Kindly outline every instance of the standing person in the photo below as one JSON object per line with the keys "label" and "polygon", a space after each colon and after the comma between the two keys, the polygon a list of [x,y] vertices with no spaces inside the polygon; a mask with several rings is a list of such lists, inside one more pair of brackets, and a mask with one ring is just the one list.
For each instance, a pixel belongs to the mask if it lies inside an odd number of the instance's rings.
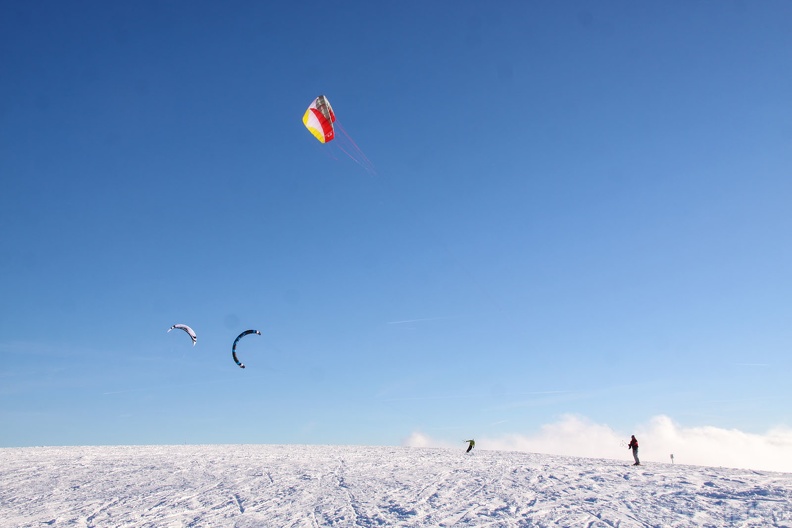
{"label": "standing person", "polygon": [[475,440],[471,439],[470,440],[466,440],[464,441],[469,443],[469,446],[467,450],[466,449],[466,453],[468,453],[474,448],[475,444]]}
{"label": "standing person", "polygon": [[630,441],[628,445],[628,449],[632,449],[632,452],[635,462],[633,465],[641,465],[638,456],[638,442],[635,436],[633,434]]}

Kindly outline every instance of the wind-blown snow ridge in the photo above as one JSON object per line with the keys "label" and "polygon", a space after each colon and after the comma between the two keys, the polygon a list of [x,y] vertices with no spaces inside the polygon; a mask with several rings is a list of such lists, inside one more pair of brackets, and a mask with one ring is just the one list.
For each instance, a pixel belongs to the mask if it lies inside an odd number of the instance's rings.
{"label": "wind-blown snow ridge", "polygon": [[0,526],[160,527],[164,526],[307,527],[474,527],[582,526],[589,527],[792,526],[792,474],[665,464],[632,467],[628,461],[577,458],[512,452],[480,451],[467,456],[460,450],[389,447],[232,445],[224,446],[151,446],[0,448]]}

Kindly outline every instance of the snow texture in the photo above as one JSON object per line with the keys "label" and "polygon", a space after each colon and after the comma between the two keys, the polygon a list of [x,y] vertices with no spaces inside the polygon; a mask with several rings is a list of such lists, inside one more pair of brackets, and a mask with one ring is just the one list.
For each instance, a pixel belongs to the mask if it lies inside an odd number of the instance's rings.
{"label": "snow texture", "polygon": [[792,527],[792,474],[654,463],[633,468],[627,449],[624,460],[588,459],[512,452],[451,450],[398,447],[230,445],[222,446],[143,446],[0,448],[0,526],[161,527],[233,526],[238,527],[548,527],[724,527]]}

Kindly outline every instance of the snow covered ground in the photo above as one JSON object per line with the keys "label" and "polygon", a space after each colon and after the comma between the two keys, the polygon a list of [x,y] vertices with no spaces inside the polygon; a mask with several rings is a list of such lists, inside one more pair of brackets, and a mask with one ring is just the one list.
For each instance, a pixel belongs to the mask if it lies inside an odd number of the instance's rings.
{"label": "snow covered ground", "polygon": [[476,450],[469,456],[458,450],[385,447],[240,445],[214,446],[147,446],[0,448],[0,526],[75,526],[88,527],[153,526],[257,527],[382,526],[441,527],[445,526],[506,527],[575,526],[595,527],[792,526],[792,474],[786,473],[651,463],[633,468],[628,451],[623,460],[588,459],[533,454]]}

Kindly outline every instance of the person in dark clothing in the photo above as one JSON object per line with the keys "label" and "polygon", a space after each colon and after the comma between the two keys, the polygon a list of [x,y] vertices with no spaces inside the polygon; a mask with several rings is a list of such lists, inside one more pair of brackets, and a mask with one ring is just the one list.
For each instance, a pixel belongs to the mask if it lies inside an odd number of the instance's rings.
{"label": "person in dark clothing", "polygon": [[630,441],[628,445],[628,449],[632,449],[632,452],[635,462],[633,465],[640,465],[638,454],[638,442],[635,436],[633,434]]}
{"label": "person in dark clothing", "polygon": [[475,440],[471,439],[470,440],[466,440],[464,441],[469,443],[469,446],[466,452],[467,453],[468,453],[474,448],[475,444]]}

